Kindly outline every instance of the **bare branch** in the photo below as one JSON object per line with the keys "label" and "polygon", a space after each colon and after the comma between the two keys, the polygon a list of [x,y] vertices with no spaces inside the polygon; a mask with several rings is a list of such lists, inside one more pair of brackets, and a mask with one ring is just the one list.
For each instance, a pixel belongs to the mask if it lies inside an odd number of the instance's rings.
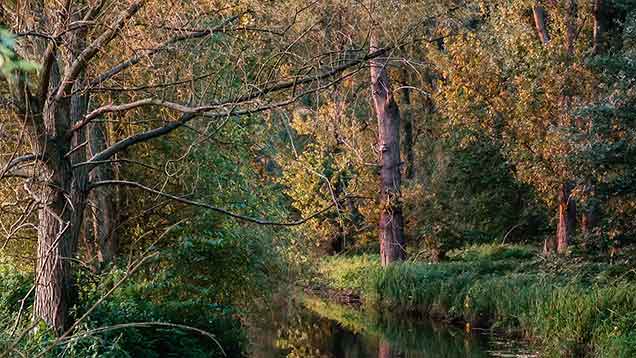
{"label": "bare branch", "polygon": [[195,201],[153,189],[136,182],[120,180],[108,180],[93,183],[90,185],[90,189],[101,186],[112,185],[118,185],[135,187],[152,193],[164,197],[186,204],[207,209],[241,220],[261,225],[270,226],[297,226],[303,224],[312,219],[324,213],[333,208],[335,204],[333,203],[319,211],[305,218],[291,222],[277,222],[249,217],[234,213],[227,210],[204,203]]}
{"label": "bare branch", "polygon": [[168,47],[168,46],[181,41],[209,36],[214,33],[222,32],[225,26],[239,18],[238,15],[227,19],[220,24],[210,29],[193,31],[176,36],[164,42],[155,48],[147,50],[140,54],[138,54],[129,59],[114,66],[100,75],[89,83],[89,87],[93,87],[98,86],[105,81],[111,78],[129,67],[139,63],[143,58],[152,56]]}
{"label": "bare branch", "polygon": [[120,14],[110,27],[90,45],[84,49],[70,66],[68,73],[66,73],[62,82],[55,96],[55,101],[58,101],[70,91],[70,89],[87,62],[91,60],[100,50],[113,40],[123,27],[126,21],[136,14],[143,4],[145,0],[136,0],[130,4],[130,6]]}

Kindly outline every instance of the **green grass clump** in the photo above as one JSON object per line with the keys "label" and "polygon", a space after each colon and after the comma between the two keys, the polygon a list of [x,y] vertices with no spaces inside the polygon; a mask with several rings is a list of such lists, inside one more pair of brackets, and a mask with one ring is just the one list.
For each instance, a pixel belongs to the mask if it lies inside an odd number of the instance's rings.
{"label": "green grass clump", "polygon": [[477,326],[522,334],[538,343],[545,356],[564,357],[584,356],[601,357],[636,357],[636,306],[636,283],[632,282],[625,268],[612,267],[602,263],[578,263],[573,259],[566,270],[562,262],[541,262],[533,249],[523,246],[495,244],[471,247],[453,252],[450,261],[438,264],[418,262],[404,262],[380,268],[378,256],[338,257],[326,259],[320,267],[324,284],[335,289],[351,290],[360,294],[366,304],[381,311],[415,312],[448,320],[466,322]]}
{"label": "green grass clump", "polygon": [[536,250],[530,246],[518,245],[510,245],[495,243],[491,244],[473,245],[462,249],[452,250],[447,256],[453,260],[471,261],[486,260],[522,259],[532,259],[536,254]]}

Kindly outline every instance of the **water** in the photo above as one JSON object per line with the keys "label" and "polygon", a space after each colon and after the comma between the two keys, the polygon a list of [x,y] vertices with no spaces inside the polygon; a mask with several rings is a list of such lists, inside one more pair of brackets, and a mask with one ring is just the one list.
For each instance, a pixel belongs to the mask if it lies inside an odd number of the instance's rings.
{"label": "water", "polygon": [[535,357],[522,343],[473,332],[465,332],[458,328],[426,320],[382,316],[350,307],[327,302],[311,296],[295,296],[268,308],[250,323],[252,348],[251,356],[258,358],[302,357],[367,358],[371,357],[386,358],[412,358],[429,357],[442,358],[523,357]]}

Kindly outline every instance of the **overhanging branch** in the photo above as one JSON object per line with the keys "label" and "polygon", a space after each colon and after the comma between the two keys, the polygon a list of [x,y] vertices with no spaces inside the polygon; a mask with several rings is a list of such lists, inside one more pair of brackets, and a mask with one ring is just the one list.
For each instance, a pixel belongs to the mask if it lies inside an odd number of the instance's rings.
{"label": "overhanging branch", "polygon": [[189,205],[204,208],[240,220],[266,226],[283,226],[287,227],[292,226],[297,226],[305,223],[328,211],[335,206],[335,202],[317,212],[305,218],[296,221],[288,222],[278,222],[245,216],[231,212],[227,210],[210,205],[206,203],[191,200],[186,198],[156,190],[136,182],[120,180],[107,180],[93,183],[90,185],[89,190],[100,186],[115,185],[134,187],[169,199]]}

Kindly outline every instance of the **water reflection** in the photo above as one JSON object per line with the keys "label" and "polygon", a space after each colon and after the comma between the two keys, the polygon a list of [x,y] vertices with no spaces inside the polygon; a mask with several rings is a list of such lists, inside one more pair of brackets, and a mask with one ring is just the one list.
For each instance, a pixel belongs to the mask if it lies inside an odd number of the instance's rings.
{"label": "water reflection", "polygon": [[476,334],[467,334],[460,330],[446,325],[423,320],[414,320],[388,316],[354,309],[350,307],[329,303],[313,297],[305,296],[298,298],[293,298],[282,301],[254,319],[251,325],[252,347],[251,356],[259,358],[300,357],[310,357],[361,358],[365,357],[392,358],[418,358],[429,357],[444,358],[467,357],[474,358],[500,356],[513,357],[529,357],[528,352],[518,344],[507,341],[503,344],[488,337]]}

